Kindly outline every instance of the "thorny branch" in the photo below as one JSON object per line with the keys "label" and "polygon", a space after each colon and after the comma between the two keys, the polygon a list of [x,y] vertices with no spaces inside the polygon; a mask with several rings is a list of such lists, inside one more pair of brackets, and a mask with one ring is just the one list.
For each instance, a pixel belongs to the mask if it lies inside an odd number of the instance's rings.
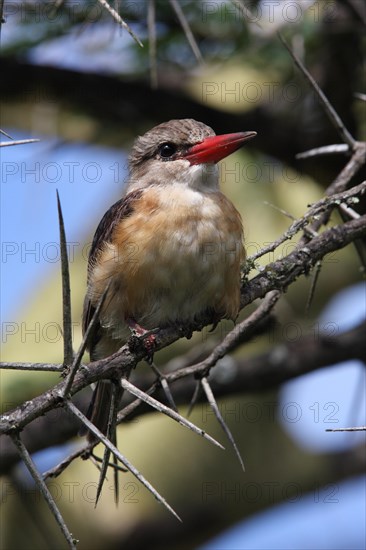
{"label": "thorny branch", "polygon": [[[230,370],[233,376],[223,384],[214,376],[210,382],[216,398],[236,394],[266,390],[291,379],[328,365],[341,362],[351,358],[366,362],[366,349],[364,345],[364,337],[366,326],[365,322],[348,331],[330,337],[321,333],[316,339],[312,333],[293,343],[281,343],[265,353],[245,358],[230,357]],[[23,431],[25,444],[33,451],[59,444],[77,433],[79,426],[66,415],[62,415],[55,426],[54,418],[46,416],[31,424]],[[190,352],[180,359],[178,368],[166,374],[167,381],[174,386],[174,397],[178,405],[187,404],[194,389],[195,382],[192,376],[192,356]],[[3,437],[0,467],[0,473],[6,473],[17,463],[18,458],[9,438]],[[118,415],[118,422],[129,420],[151,411],[150,407],[141,404],[141,400],[137,399],[124,407]],[[58,475],[76,458],[90,453],[91,448],[83,446],[68,457],[62,463],[47,474],[51,476]],[[146,373],[136,372],[135,384],[140,387],[146,386]],[[203,397],[199,396],[198,401],[202,403]],[[52,425],[52,432],[49,428],[48,424]],[[179,363],[175,359],[170,362]],[[161,399],[159,392],[156,396]]]}
{"label": "thorny branch", "polygon": [[98,0],[98,1],[104,9],[105,9],[111,14],[113,18],[120,26],[126,30],[140,47],[143,47],[143,45],[139,38],[136,35],[132,30],[129,25],[126,24],[126,23],[115,9],[105,0]]}
{"label": "thorny branch", "polygon": [[5,147],[14,146],[31,143],[39,142],[41,140],[37,139],[27,139],[23,140],[15,140],[7,142],[2,142],[0,143],[0,147]]}
{"label": "thorny branch", "polygon": [[[242,308],[258,298],[262,298],[269,292],[273,290],[283,291],[302,274],[308,273],[318,260],[322,258],[328,253],[341,248],[358,238],[366,236],[366,215],[359,218],[331,228],[314,238],[304,246],[292,252],[285,257],[267,265],[263,272],[259,274],[248,282],[244,282],[242,287],[241,304]],[[109,379],[122,376],[144,358],[146,352],[142,348],[132,351],[127,343],[118,352],[107,358],[91,363],[79,370],[70,389],[70,395],[74,395],[82,389],[101,379]],[[63,405],[63,394],[65,381],[61,381],[55,387],[41,395],[4,414],[0,422],[0,435],[13,432],[22,429],[28,424],[50,410]],[[157,331],[156,336],[156,347],[157,351],[176,341],[183,335],[181,330],[174,327],[168,327]],[[202,318],[195,328],[199,330],[211,323],[212,319],[207,316]],[[200,373],[201,369],[197,367],[196,371],[192,369],[191,374]],[[362,189],[366,191],[366,183]]]}
{"label": "thorny branch", "polygon": [[312,88],[318,97],[323,107],[325,113],[343,140],[348,146],[353,151],[356,141],[345,126],[339,115],[330,103],[328,99],[315,80],[297,56],[291,49],[281,34],[279,32],[279,37],[282,43],[290,54],[295,64],[300,70],[305,78],[310,84]]}
{"label": "thorny branch", "polygon": [[18,433],[12,434],[12,439],[21,457],[41,492],[51,511],[60,527],[70,548],[75,550],[76,548],[75,541],[57,507],[53,498],[42,477],[39,473],[26,447],[21,440]]}
{"label": "thorny branch", "polygon": [[166,501],[127,459],[119,451],[111,442],[111,441],[98,430],[79,410],[71,401],[67,401],[66,404],[69,410],[87,426],[88,428],[113,454],[156,498],[160,502],[180,521],[181,521],[179,517]]}
{"label": "thorny branch", "polygon": [[62,291],[63,313],[63,333],[64,355],[64,361],[63,361],[65,368],[71,365],[73,359],[72,336],[72,322],[71,299],[70,279],[67,246],[65,230],[62,210],[58,190],[57,192],[57,205],[59,221],[60,242],[62,278]]}

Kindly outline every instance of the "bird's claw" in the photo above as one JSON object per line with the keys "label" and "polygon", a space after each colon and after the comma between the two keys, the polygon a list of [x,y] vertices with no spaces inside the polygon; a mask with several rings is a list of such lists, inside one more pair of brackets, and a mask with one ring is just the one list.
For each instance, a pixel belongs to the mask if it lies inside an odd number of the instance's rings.
{"label": "bird's claw", "polygon": [[129,327],[131,331],[131,336],[129,340],[129,347],[131,351],[137,351],[142,349],[146,352],[147,356],[147,360],[150,364],[153,359],[153,355],[156,348],[156,338],[155,334],[158,329],[147,330],[142,327],[135,321],[129,318],[127,321]]}

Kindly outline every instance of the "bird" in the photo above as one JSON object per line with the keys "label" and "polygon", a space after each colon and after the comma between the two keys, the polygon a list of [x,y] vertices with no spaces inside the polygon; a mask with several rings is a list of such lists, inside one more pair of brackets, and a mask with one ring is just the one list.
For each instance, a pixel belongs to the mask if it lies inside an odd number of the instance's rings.
{"label": "bird", "polygon": [[[176,324],[193,323],[202,313],[211,312],[214,319],[237,319],[240,307],[240,270],[245,258],[244,238],[241,216],[233,204],[220,190],[218,162],[232,153],[256,136],[256,132],[250,131],[216,135],[212,128],[193,119],[174,119],[156,126],[135,140],[128,159],[129,175],[124,196],[110,207],[101,220],[94,235],[88,259],[87,284],[82,323],[84,336],[103,294],[104,300],[87,347],[92,362],[109,356],[127,342],[132,332],[141,336],[157,328]],[[111,381],[102,380],[97,383],[88,413],[89,418],[97,428],[106,434],[111,398]]]}

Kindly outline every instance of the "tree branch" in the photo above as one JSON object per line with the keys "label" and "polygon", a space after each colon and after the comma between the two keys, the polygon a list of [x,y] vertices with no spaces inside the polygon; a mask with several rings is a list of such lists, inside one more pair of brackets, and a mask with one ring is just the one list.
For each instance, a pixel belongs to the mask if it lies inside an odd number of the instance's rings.
{"label": "tree branch", "polygon": [[[242,284],[241,308],[258,298],[262,298],[272,290],[284,290],[302,274],[309,272],[316,262],[330,252],[342,248],[357,238],[366,235],[366,215],[350,221],[342,225],[333,227],[314,238],[305,246],[295,250],[287,256],[268,265],[262,272],[247,283]],[[142,346],[131,350],[127,343],[119,351],[108,358],[93,362],[81,368],[77,374],[69,393],[73,395],[97,380],[120,377],[136,365],[145,355],[145,351]],[[10,434],[16,430],[22,429],[34,420],[49,411],[63,405],[64,401],[62,397],[66,382],[62,381],[53,388],[41,395],[4,414],[0,422],[0,434]],[[174,342],[184,335],[184,328],[179,330],[175,327],[168,327],[157,331],[156,336],[156,345],[159,350]],[[199,330],[211,323],[212,319],[205,315],[194,329]],[[189,367],[183,376],[200,373],[200,368],[193,369]],[[176,374],[170,380],[181,378],[183,374]]]}
{"label": "tree branch", "polygon": [[[351,359],[357,359],[366,363],[366,350],[364,344],[364,337],[366,329],[366,321],[348,331],[329,338],[322,333],[305,335],[296,342],[277,345],[269,351],[252,357],[238,359],[230,358],[232,376],[226,382],[222,382],[216,377],[210,378],[210,384],[216,398],[265,390],[275,387],[289,380],[324,367]],[[47,415],[28,425],[21,436],[30,453],[62,442],[76,435],[80,426],[70,415],[61,409],[56,423],[54,415]],[[165,375],[169,382],[174,384],[174,398],[178,405],[187,404],[195,386],[195,379],[191,376],[191,368],[187,366]],[[1,447],[0,460],[0,473],[5,474],[18,462],[19,456],[10,438],[3,436],[0,440]],[[144,404],[134,407],[126,406],[119,414],[119,419],[131,420],[137,416],[151,412],[151,408]],[[148,373],[139,374],[137,370],[137,378],[134,383],[143,389],[148,383]],[[75,458],[84,454],[87,449],[83,448],[72,454],[71,459],[65,459],[65,464],[57,473],[61,472]],[[89,399],[86,395],[83,400],[77,401],[78,407],[85,410]],[[165,395],[158,391],[155,397],[162,401]],[[202,394],[198,399],[199,403],[205,399]]]}

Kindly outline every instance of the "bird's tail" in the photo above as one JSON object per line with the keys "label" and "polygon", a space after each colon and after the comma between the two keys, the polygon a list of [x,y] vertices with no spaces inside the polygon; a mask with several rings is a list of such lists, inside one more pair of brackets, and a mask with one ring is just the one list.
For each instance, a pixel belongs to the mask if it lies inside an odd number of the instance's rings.
{"label": "bird's tail", "polygon": [[[113,383],[108,380],[103,380],[98,382],[94,390],[92,398],[86,416],[104,435],[107,435],[107,431],[112,397],[113,389]],[[90,444],[96,441],[96,437],[91,431],[86,428],[80,431],[80,435],[86,435]]]}

